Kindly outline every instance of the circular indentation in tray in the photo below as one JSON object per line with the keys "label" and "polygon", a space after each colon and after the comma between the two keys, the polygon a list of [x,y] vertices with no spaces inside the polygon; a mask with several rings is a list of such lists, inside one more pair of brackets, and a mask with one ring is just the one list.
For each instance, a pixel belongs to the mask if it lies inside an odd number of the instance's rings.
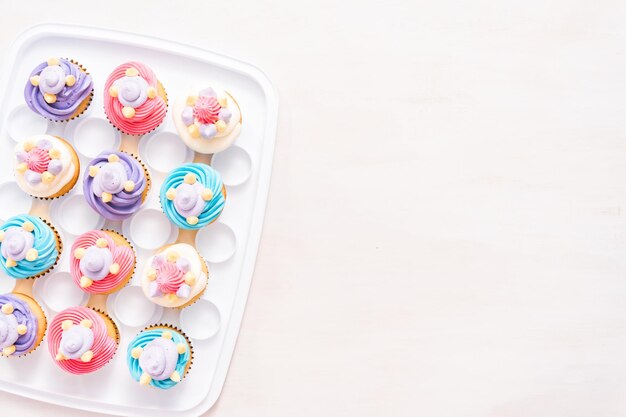
{"label": "circular indentation in tray", "polygon": [[77,236],[90,230],[99,229],[104,225],[104,219],[99,215],[90,207],[82,194],[75,194],[63,200],[55,201],[52,207],[52,215],[56,223],[70,234]]}
{"label": "circular indentation in tray", "polygon": [[42,291],[38,291],[48,307],[57,312],[69,307],[83,304],[87,298],[87,294],[80,289],[74,282],[69,272],[58,272],[44,279]]}
{"label": "circular indentation in tray", "polygon": [[11,217],[17,215],[28,213],[32,205],[32,198],[18,187],[17,183],[11,181],[0,184],[0,195],[4,204],[0,204],[0,219],[5,221]]}
{"label": "circular indentation in tray", "polygon": [[224,184],[231,186],[239,185],[248,180],[251,174],[252,166],[252,161],[248,152],[241,148],[236,146],[232,146],[227,149],[212,156],[211,166],[221,174]]}
{"label": "circular indentation in tray", "polygon": [[35,113],[25,104],[23,104],[13,109],[8,118],[7,125],[7,130],[10,137],[16,142],[33,135],[45,134],[48,127],[48,121]]}
{"label": "circular indentation in tray", "polygon": [[130,327],[138,327],[143,326],[151,322],[158,321],[162,313],[162,308],[153,303],[146,298],[141,287],[137,286],[127,286],[117,294],[113,303],[113,311],[116,317],[124,324]]}
{"label": "circular indentation in tray", "polygon": [[220,328],[221,322],[221,318],[219,310],[211,301],[204,299],[200,299],[194,304],[182,310],[180,317],[180,323],[183,330],[190,338],[201,340],[208,339],[216,335]]}
{"label": "circular indentation in tray", "polygon": [[172,225],[164,214],[159,210],[151,208],[139,210],[132,218],[124,222],[124,232],[126,236],[129,236],[136,245],[144,249],[153,250],[165,245],[172,236],[174,230]]}
{"label": "circular indentation in tray", "polygon": [[193,157],[193,153],[176,134],[169,132],[158,132],[144,137],[139,144],[139,151],[147,164],[155,170],[163,173],[167,173],[185,162],[190,162]]}
{"label": "circular indentation in tray", "polygon": [[196,247],[201,254],[208,262],[215,263],[223,262],[231,258],[235,252],[236,246],[236,239],[235,234],[231,228],[225,224],[220,222],[216,222],[200,230],[196,237]]}
{"label": "circular indentation in tray", "polygon": [[118,149],[121,143],[121,133],[110,124],[106,119],[95,117],[88,117],[84,119],[80,118],[69,123],[67,130],[66,136],[72,140],[77,151],[87,158],[94,158],[99,155],[102,151],[109,149]]}

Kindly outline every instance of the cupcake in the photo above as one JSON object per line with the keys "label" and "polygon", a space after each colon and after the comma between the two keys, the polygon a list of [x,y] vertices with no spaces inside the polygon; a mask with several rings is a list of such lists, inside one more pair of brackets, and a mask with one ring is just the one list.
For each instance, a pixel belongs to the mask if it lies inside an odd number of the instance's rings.
{"label": "cupcake", "polygon": [[50,58],[47,62],[41,63],[33,70],[25,87],[24,94],[28,107],[36,113],[50,120],[57,121],[66,121],[77,117],[85,111],[91,102],[93,91],[93,83],[91,77],[82,66],[75,62],[64,58]]}
{"label": "cupcake", "polygon": [[230,94],[222,90],[217,90],[210,87],[195,91],[185,98],[177,101],[173,105],[172,114],[179,136],[188,147],[199,153],[206,154],[212,154],[222,151],[231,145],[240,134],[242,122],[241,112],[237,103]]}
{"label": "cupcake", "polygon": [[86,307],[77,306],[69,308],[57,314],[50,324],[48,340],[48,348],[51,355],[55,360],[58,366],[67,372],[74,374],[84,374],[94,372],[105,366],[114,356],[117,350],[119,342],[119,332],[111,318],[105,314]]}
{"label": "cupcake", "polygon": [[162,389],[170,389],[179,383],[189,371],[193,357],[193,351],[190,342],[182,332],[172,326],[164,325],[150,326],[138,334],[128,346],[127,355],[127,362],[132,378],[140,384]]}
{"label": "cupcake", "polygon": [[43,198],[56,198],[68,193],[76,184],[80,170],[80,165],[78,157],[72,146],[63,139],[50,135],[38,135],[29,138],[17,144],[15,150],[15,176],[18,186],[25,192],[34,197]]}
{"label": "cupcake", "polygon": [[208,269],[204,260],[192,245],[182,243],[178,243],[162,247],[157,253],[147,260],[146,265],[140,277],[141,286],[146,297],[154,303],[164,307],[175,308],[183,308],[192,304],[202,295],[206,288],[208,279]]}
{"label": "cupcake", "polygon": [[202,228],[215,221],[221,213],[225,205],[226,191],[219,173],[208,165],[200,163],[188,163],[172,171],[165,180],[160,191],[160,199],[163,211],[172,223],[182,229],[193,230]]}
{"label": "cupcake", "polygon": [[156,129],[163,121],[166,115],[167,107],[167,96],[163,87],[150,67],[138,62],[127,62],[117,67],[109,76],[105,83],[104,96],[105,112],[111,124],[124,133],[131,135],[142,135]]}
{"label": "cupcake", "polygon": [[15,357],[23,356],[35,350],[40,344],[45,334],[47,321],[43,311],[37,302],[30,297],[19,293],[0,295],[0,347],[2,355],[6,356]]}
{"label": "cupcake", "polygon": [[72,247],[72,256],[70,262],[70,270],[74,282],[85,291],[92,294],[109,294],[119,290],[127,284],[132,277],[136,263],[135,253],[129,242],[121,235],[113,231],[105,230],[92,230],[77,237]]}
{"label": "cupcake", "polygon": [[11,218],[0,227],[0,266],[5,273],[11,277],[19,279],[31,278],[43,276],[55,266],[59,258],[62,247],[61,240],[56,230],[49,224],[38,217],[27,215],[20,215]]}
{"label": "cupcake", "polygon": [[84,195],[89,205],[99,214],[109,220],[120,221],[129,217],[139,209],[145,200],[149,191],[150,179],[147,171],[141,162],[134,156],[121,151],[106,151],[101,154],[90,163],[85,172],[83,187]]}

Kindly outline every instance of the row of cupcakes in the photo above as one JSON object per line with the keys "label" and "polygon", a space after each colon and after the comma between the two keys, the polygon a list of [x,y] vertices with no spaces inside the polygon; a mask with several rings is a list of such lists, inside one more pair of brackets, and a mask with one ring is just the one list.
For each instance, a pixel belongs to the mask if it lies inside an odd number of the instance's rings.
{"label": "row of cupcakes", "polygon": [[[118,221],[124,220],[137,212],[147,198],[151,184],[149,172],[137,156],[121,151],[105,151],[89,163],[83,176],[83,194],[89,206],[100,215],[109,220]],[[208,165],[200,163],[187,163],[173,170],[164,181],[159,194],[163,210],[170,221],[180,228],[191,230],[199,229],[215,221],[223,210],[226,198],[226,190],[219,173]],[[45,134],[28,138],[16,144],[14,172],[17,184],[25,192],[34,197],[46,199],[57,198],[69,192],[79,180],[80,162],[74,149],[68,142],[59,137]]]}
{"label": "row of cupcakes", "polygon": [[[12,357],[23,357],[37,349],[48,331],[48,350],[53,359],[62,370],[75,375],[81,375],[98,371],[109,363],[117,353],[120,341],[119,331],[114,321],[105,313],[86,307],[72,307],[58,313],[49,325],[42,309],[35,300],[25,294],[13,293],[0,296],[0,348],[3,356]],[[193,358],[193,350],[190,340],[182,331],[172,325],[160,324],[148,327],[137,334],[127,347],[127,362],[131,378],[143,385],[166,389],[176,386],[186,375],[190,368]]]}
{"label": "row of cupcakes", "polygon": [[[119,333],[113,320],[103,312],[86,307],[73,307],[60,312],[48,326],[45,314],[37,302],[28,295],[13,293],[0,296],[0,348],[4,356],[24,356],[38,347],[49,327],[48,346],[51,355],[62,369],[73,374],[83,374],[93,372],[105,366],[116,353],[119,342]],[[75,284],[89,294],[110,294],[120,289],[129,282],[135,272],[136,256],[131,244],[119,233],[107,230],[92,230],[78,237],[71,248],[70,272]],[[192,246],[181,242],[161,249],[149,259],[140,277],[141,285],[148,300],[164,307],[183,308],[192,304],[204,293],[208,280],[208,270],[205,262]],[[6,274],[15,278],[39,278],[56,266],[63,247],[60,237],[54,226],[36,216],[22,215],[10,219],[0,227],[0,265]],[[127,352],[131,375],[140,383],[161,388],[170,388],[180,381],[188,369],[192,357],[191,344],[183,332],[171,326],[160,325],[143,330],[129,345]],[[163,369],[177,368],[165,375]]]}
{"label": "row of cupcakes", "polygon": [[[162,124],[166,116],[168,105],[168,97],[164,87],[150,67],[140,62],[133,61],[121,64],[111,72],[104,84],[103,92],[105,113],[110,123],[121,132],[130,135],[142,135],[152,131]],[[199,153],[210,154],[222,151],[232,144],[239,135],[243,118],[238,103],[232,95],[224,90],[208,86],[191,89],[188,95],[175,98],[172,115],[180,138],[189,147]],[[63,122],[79,117],[91,104],[94,92],[94,83],[92,77],[84,67],[76,61],[63,58],[51,58],[37,65],[31,73],[25,87],[24,96],[28,107],[42,117],[57,122]]]}

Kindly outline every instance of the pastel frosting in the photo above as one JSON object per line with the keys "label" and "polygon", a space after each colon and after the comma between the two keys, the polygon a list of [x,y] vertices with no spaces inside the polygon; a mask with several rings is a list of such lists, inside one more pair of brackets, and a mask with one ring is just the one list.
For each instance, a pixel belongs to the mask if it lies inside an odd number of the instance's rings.
{"label": "pastel frosting", "polygon": [[93,82],[91,76],[82,70],[80,66],[64,58],[51,58],[46,62],[39,64],[32,72],[24,90],[25,101],[31,110],[49,119],[56,121],[65,121],[74,116],[83,101],[89,97],[93,90]]}
{"label": "pastel frosting", "polygon": [[184,143],[197,152],[207,154],[219,152],[230,146],[239,135],[241,130],[241,112],[237,103],[230,94],[222,90],[206,87],[192,92],[185,100],[179,100],[174,103],[173,112],[173,118],[179,134]]}
{"label": "pastel frosting", "polygon": [[164,307],[175,308],[187,304],[206,288],[208,277],[206,271],[206,265],[196,250],[189,244],[179,243],[164,247],[147,260],[140,279],[144,294],[153,302]]}
{"label": "pastel frosting", "polygon": [[72,247],[70,265],[70,270],[74,282],[86,292],[94,294],[107,294],[119,286],[132,274],[135,264],[135,254],[132,248],[126,245],[118,245],[109,233],[99,230],[92,230],[77,237]]}
{"label": "pastel frosting", "polygon": [[74,165],[75,155],[66,142],[52,135],[38,135],[29,138],[17,144],[15,148],[15,177],[19,187],[32,196],[44,198],[52,196],[60,192],[75,176],[78,167]]}
{"label": "pastel frosting", "polygon": [[175,330],[167,328],[154,328],[145,330],[138,334],[128,347],[127,356],[127,362],[132,378],[144,385],[162,389],[170,389],[180,382],[185,373],[191,358],[191,348],[186,338]]}
{"label": "pastel frosting", "polygon": [[167,109],[167,103],[158,93],[158,80],[150,67],[138,62],[127,62],[117,67],[106,80],[104,94],[104,103],[106,115],[113,125],[125,133],[132,135],[140,135],[152,131],[162,123],[166,115]]}
{"label": "pastel frosting", "polygon": [[119,151],[105,151],[92,161],[87,168],[84,176],[83,191],[88,204],[98,213],[109,220],[121,221],[129,217],[139,209],[143,201],[143,194],[147,186],[146,172],[141,164],[132,155]]}
{"label": "pastel frosting", "polygon": [[31,215],[20,215],[11,218],[0,227],[0,266],[5,273],[11,277],[18,279],[23,279],[39,275],[54,266],[59,256],[57,245],[57,237],[52,228],[39,218]]}
{"label": "pastel frosting", "polygon": [[37,318],[27,302],[20,297],[9,294],[0,295],[0,349],[5,356],[20,356],[28,353],[36,347],[37,339],[37,335],[39,331],[39,322]]}
{"label": "pastel frosting", "polygon": [[200,163],[189,163],[176,168],[167,176],[160,190],[160,200],[164,212],[171,222],[180,228],[189,230],[202,228],[215,221],[219,216],[224,208],[226,196],[225,189],[220,174],[210,166]]}
{"label": "pastel frosting", "polygon": [[80,306],[69,308],[57,314],[50,324],[48,331],[48,348],[51,355],[62,369],[73,374],[85,374],[99,370],[111,360],[117,351],[117,341],[109,336],[106,323],[100,314],[89,308]]}

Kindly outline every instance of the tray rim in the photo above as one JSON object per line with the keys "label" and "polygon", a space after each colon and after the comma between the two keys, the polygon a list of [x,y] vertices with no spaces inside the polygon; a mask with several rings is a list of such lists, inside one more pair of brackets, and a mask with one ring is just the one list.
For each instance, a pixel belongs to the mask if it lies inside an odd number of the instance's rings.
{"label": "tray rim", "polygon": [[[20,50],[39,37],[49,34],[53,36],[73,36],[89,40],[103,40],[128,43],[132,45],[163,51],[202,60],[242,73],[256,82],[264,93],[267,112],[265,130],[258,171],[258,183],[248,241],[244,252],[255,255],[245,257],[243,263],[229,322],[223,342],[219,361],[207,395],[201,402],[191,408],[176,413],[180,415],[200,415],[209,410],[217,401],[222,391],[231,362],[244,314],[261,238],[271,177],[278,119],[278,97],[274,86],[264,71],[255,65],[231,56],[206,49],[154,36],[116,30],[92,26],[52,23],[42,23],[27,27],[16,36],[9,46],[0,76],[0,91],[7,91],[12,64],[16,60]],[[49,394],[38,389],[19,387],[0,380],[0,390],[5,392],[43,402],[81,410],[119,415],[140,415],[140,409],[106,403]],[[0,131],[4,129],[9,113],[6,108],[7,100],[0,102]],[[172,411],[149,409],[153,416],[171,415]]]}

